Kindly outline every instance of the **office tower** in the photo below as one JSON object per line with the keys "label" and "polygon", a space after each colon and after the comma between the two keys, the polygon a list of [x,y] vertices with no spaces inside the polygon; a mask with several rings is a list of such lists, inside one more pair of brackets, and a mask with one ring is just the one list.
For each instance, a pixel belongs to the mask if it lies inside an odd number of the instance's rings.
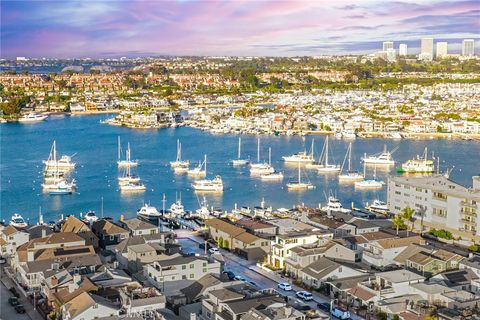
{"label": "office tower", "polygon": [[399,55],[402,56],[406,56],[407,54],[407,49],[408,51],[407,44],[400,44],[399,47]]}
{"label": "office tower", "polygon": [[387,42],[383,42],[383,51],[386,51],[390,49],[393,49],[393,42],[391,41],[385,41]]}
{"label": "office tower", "polygon": [[474,40],[472,39],[464,39],[462,43],[462,55],[465,56],[473,56],[474,54]]}
{"label": "office tower", "polygon": [[423,60],[432,60],[434,55],[432,54],[434,53],[433,38],[422,38],[421,41],[421,47],[420,58]]}
{"label": "office tower", "polygon": [[436,45],[436,57],[438,58],[440,58],[444,57],[448,55],[448,43],[446,42],[437,42]]}

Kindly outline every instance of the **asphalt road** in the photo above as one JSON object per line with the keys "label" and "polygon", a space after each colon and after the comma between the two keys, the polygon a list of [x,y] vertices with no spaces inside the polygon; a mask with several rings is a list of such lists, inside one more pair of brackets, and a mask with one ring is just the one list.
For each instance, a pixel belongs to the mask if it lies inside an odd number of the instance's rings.
{"label": "asphalt road", "polygon": [[[292,284],[293,291],[285,291],[277,288],[279,282],[274,281],[260,273],[248,268],[255,265],[255,261],[247,261],[237,256],[230,252],[220,249],[220,251],[225,261],[225,265],[224,270],[232,271],[235,275],[239,275],[245,278],[246,282],[253,282],[257,288],[262,289],[273,288],[280,292],[280,294],[289,297],[290,301],[296,300],[301,304],[307,304],[314,310],[318,310],[317,303],[324,302],[330,303],[330,301],[314,294],[314,300],[309,302],[305,302],[298,299],[294,296],[296,291],[302,291],[303,289]],[[177,233],[177,240],[185,252],[193,252],[201,255],[205,255],[205,250],[199,248],[199,242],[201,242],[201,238],[191,232],[183,230]],[[364,319],[352,314],[351,319],[356,320]],[[290,282],[291,280],[285,277],[285,282]]]}
{"label": "asphalt road", "polygon": [[[8,303],[8,299],[13,296],[10,291],[6,288],[4,284],[0,282],[0,319],[5,319],[26,320],[30,320],[30,317],[26,314],[18,314],[12,306]],[[28,303],[23,296],[19,301],[26,307],[28,307]]]}

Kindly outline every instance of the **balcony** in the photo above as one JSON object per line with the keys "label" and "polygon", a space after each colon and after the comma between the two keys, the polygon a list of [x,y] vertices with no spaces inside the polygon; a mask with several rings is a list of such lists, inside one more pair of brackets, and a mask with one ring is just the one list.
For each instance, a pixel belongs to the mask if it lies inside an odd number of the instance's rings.
{"label": "balcony", "polygon": [[369,291],[378,295],[390,294],[395,292],[394,288],[390,286],[386,286],[384,285],[382,286],[375,280],[371,281],[366,281],[358,284],[361,286],[368,291]]}
{"label": "balcony", "polygon": [[469,219],[461,218],[461,222],[468,225],[475,225],[477,224],[475,220],[471,219]]}
{"label": "balcony", "polygon": [[469,201],[461,201],[460,203],[463,207],[476,208],[477,208],[477,204],[474,204]]}
{"label": "balcony", "polygon": [[477,217],[477,213],[469,210],[465,210],[462,208],[460,212],[463,215],[471,217]]}

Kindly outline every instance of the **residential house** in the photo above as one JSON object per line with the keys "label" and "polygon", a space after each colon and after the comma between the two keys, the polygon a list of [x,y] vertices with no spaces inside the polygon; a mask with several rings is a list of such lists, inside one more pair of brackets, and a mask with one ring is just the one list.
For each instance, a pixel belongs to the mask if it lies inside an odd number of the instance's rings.
{"label": "residential house", "polygon": [[62,307],[61,313],[64,320],[91,320],[103,317],[111,316],[115,316],[119,315],[119,309],[109,301],[101,297],[94,294],[90,294],[86,292],[83,292],[76,297],[71,300]]}
{"label": "residential house", "polygon": [[394,263],[395,257],[405,250],[408,246],[415,243],[418,244],[424,244],[425,242],[421,237],[417,235],[401,238],[385,239],[369,242],[362,252],[362,261],[369,264],[379,267],[386,266]]}
{"label": "residential house", "polygon": [[53,233],[53,231],[51,227],[47,225],[39,224],[41,225],[35,225],[28,227],[28,228],[24,230],[29,233],[29,240],[45,237]]}
{"label": "residential house", "polygon": [[159,227],[151,223],[136,217],[127,220],[121,221],[120,222],[121,227],[122,227],[130,231],[131,236],[145,235],[149,235],[154,234],[159,232]]}
{"label": "residential house", "polygon": [[128,269],[132,272],[137,272],[143,269],[143,266],[146,264],[151,263],[160,259],[164,256],[165,250],[159,243],[153,243],[149,244],[145,243],[143,244],[132,245],[127,247],[127,251]]}
{"label": "residential house", "polygon": [[0,235],[0,252],[1,256],[9,256],[13,255],[18,247],[29,241],[29,234],[22,230],[16,228],[10,225],[9,225],[1,230]]}
{"label": "residential house", "polygon": [[298,274],[298,278],[305,284],[312,287],[318,288],[324,283],[332,279],[338,279],[345,278],[362,275],[362,272],[356,270],[343,264],[324,257],[320,257],[310,264],[303,268],[299,270]]}
{"label": "residential house", "polygon": [[61,226],[61,232],[70,232],[75,233],[86,240],[86,244],[90,244],[97,248],[99,243],[98,242],[98,237],[91,231],[89,226],[83,221],[79,219],[72,215],[70,215]]}
{"label": "residential house", "polygon": [[101,219],[96,221],[92,225],[92,230],[99,240],[99,244],[101,248],[108,249],[112,248],[117,245],[123,240],[129,237],[129,231],[105,219]]}
{"label": "residential house", "polygon": [[[435,275],[445,271],[458,269],[460,261],[464,258],[457,254],[443,250],[443,249],[436,250],[436,249],[427,248],[419,252],[414,253],[407,257],[405,261],[405,266],[408,270],[419,273],[428,278]],[[408,248],[404,250],[408,250],[409,246]]]}
{"label": "residential house", "polygon": [[164,296],[156,289],[152,287],[144,287],[137,285],[139,286],[130,286],[120,289],[120,298],[122,303],[122,307],[125,312],[127,317],[132,315],[153,316],[162,309],[164,309],[166,304],[166,300]]}
{"label": "residential house", "polygon": [[245,219],[247,218],[236,221],[235,224],[240,227],[255,235],[263,237],[268,237],[275,236],[277,233],[277,229],[278,227],[266,222],[260,220],[254,219]]}
{"label": "residential house", "polygon": [[273,304],[263,309],[258,310],[254,308],[251,309],[240,317],[240,320],[305,320],[307,315],[289,306],[288,307],[284,305]]}
{"label": "residential house", "polygon": [[478,278],[476,279],[472,279],[471,284],[471,291],[478,294],[480,293],[480,257],[476,256],[472,256],[472,257],[463,260],[459,262],[459,269],[463,270],[468,269],[472,271]]}

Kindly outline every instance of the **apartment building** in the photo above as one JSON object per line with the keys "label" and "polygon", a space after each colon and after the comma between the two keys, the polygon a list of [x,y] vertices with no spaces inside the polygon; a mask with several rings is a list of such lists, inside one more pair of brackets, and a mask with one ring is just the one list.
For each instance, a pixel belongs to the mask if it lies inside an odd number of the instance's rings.
{"label": "apartment building", "polygon": [[442,174],[428,177],[393,177],[388,180],[388,202],[389,210],[394,213],[400,213],[404,208],[409,207],[415,210],[415,228],[418,230],[427,230],[433,228],[446,230],[457,236],[475,241],[480,241],[480,220],[477,215],[480,211],[480,176],[473,176],[473,188],[468,188],[452,181]]}

